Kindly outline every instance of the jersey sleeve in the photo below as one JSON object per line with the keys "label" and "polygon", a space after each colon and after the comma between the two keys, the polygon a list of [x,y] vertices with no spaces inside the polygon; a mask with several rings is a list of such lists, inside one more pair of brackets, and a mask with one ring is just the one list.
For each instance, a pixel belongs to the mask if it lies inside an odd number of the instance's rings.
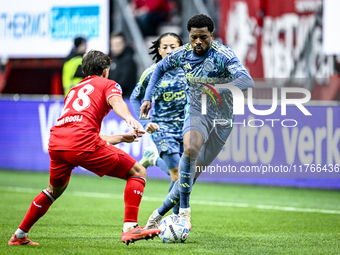
{"label": "jersey sleeve", "polygon": [[229,84],[233,85],[241,89],[241,90],[245,90],[249,87],[254,87],[254,82],[250,75],[244,66],[240,61],[236,55],[233,50],[232,51],[229,47],[223,46],[222,47],[220,51],[226,70],[227,71],[231,74],[232,74],[233,80],[232,82],[228,83]]}
{"label": "jersey sleeve", "polygon": [[105,92],[106,101],[109,105],[109,99],[113,96],[118,96],[122,97],[123,91],[122,93],[122,89],[120,85],[114,81],[108,80],[109,82],[107,86],[107,88]]}

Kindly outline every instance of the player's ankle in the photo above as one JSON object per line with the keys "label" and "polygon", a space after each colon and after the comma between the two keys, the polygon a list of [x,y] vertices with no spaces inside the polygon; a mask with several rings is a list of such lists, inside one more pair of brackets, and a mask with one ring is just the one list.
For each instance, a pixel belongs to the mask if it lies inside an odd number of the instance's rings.
{"label": "player's ankle", "polygon": [[27,237],[28,236],[28,232],[24,231],[19,228],[15,231],[14,235],[15,233],[16,238],[20,239],[23,238]]}
{"label": "player's ankle", "polygon": [[189,207],[185,208],[179,208],[179,213],[183,212],[187,212],[187,211],[191,212],[191,208]]}
{"label": "player's ankle", "polygon": [[134,228],[139,225],[138,224],[137,222],[125,222],[123,226],[123,232],[125,233]]}

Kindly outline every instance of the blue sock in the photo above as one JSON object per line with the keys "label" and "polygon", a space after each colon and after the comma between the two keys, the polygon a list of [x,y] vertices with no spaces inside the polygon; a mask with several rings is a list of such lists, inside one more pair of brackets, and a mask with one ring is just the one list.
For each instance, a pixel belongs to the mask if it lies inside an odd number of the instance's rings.
{"label": "blue sock", "polygon": [[158,157],[155,164],[157,166],[165,173],[168,175],[170,175],[169,169],[168,168],[165,162],[162,158]]}
{"label": "blue sock", "polygon": [[190,158],[183,154],[180,161],[179,168],[179,185],[180,197],[180,208],[189,208],[189,201],[195,174],[196,158]]}
{"label": "blue sock", "polygon": [[179,204],[181,203],[177,203],[172,209],[173,214],[174,214],[178,215],[179,213]]}
{"label": "blue sock", "polygon": [[[180,203],[178,201],[177,203],[172,209],[173,214],[174,214],[178,215],[179,213],[179,209],[180,205],[179,207]],[[196,180],[194,180],[193,185],[195,184]]]}
{"label": "blue sock", "polygon": [[[172,208],[173,214],[174,214],[178,215],[179,211],[179,203],[177,202],[175,206]],[[169,192],[171,191],[173,186],[175,183],[172,179],[169,187]]]}
{"label": "blue sock", "polygon": [[169,192],[172,190],[173,186],[175,183],[173,180],[171,180],[170,185],[168,191]]}
{"label": "blue sock", "polygon": [[162,205],[158,210],[158,213],[163,216],[172,208],[178,203],[180,197],[179,194],[179,188],[178,190],[179,185],[179,181],[176,181],[173,186],[171,191],[168,194],[165,200]]}

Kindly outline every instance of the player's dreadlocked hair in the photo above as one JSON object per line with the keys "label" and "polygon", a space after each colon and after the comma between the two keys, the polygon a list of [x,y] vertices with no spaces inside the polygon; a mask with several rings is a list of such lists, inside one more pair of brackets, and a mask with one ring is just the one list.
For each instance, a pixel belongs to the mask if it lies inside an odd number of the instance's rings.
{"label": "player's dreadlocked hair", "polygon": [[94,50],[92,50],[83,56],[82,63],[82,69],[85,76],[96,75],[101,76],[103,72],[103,70],[109,67],[110,65],[110,60],[109,56],[100,51]]}
{"label": "player's dreadlocked hair", "polygon": [[152,59],[155,60],[156,63],[160,61],[162,58],[163,57],[159,54],[158,49],[160,47],[161,39],[167,36],[171,36],[177,39],[179,46],[182,46],[183,44],[183,42],[180,36],[175,33],[169,32],[170,33],[165,33],[160,36],[156,41],[152,42],[152,46],[148,49],[152,50],[149,53],[149,55],[154,55]]}
{"label": "player's dreadlocked hair", "polygon": [[197,28],[202,28],[207,27],[209,32],[211,32],[212,33],[214,29],[214,24],[211,18],[203,14],[198,14],[193,16],[188,20],[187,25],[187,29],[189,33],[192,27]]}

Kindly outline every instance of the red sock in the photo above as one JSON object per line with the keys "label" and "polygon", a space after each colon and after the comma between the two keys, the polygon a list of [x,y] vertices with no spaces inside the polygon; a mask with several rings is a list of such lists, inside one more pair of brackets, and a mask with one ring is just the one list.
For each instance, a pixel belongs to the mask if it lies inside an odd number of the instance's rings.
{"label": "red sock", "polygon": [[31,204],[31,205],[19,227],[22,230],[28,232],[33,225],[46,213],[50,206],[54,201],[55,199],[45,190],[35,197]]}
{"label": "red sock", "polygon": [[137,222],[139,207],[142,197],[145,185],[146,178],[142,177],[142,176],[135,175],[128,178],[127,183],[125,189],[124,195],[125,209],[125,213],[124,222]]}

